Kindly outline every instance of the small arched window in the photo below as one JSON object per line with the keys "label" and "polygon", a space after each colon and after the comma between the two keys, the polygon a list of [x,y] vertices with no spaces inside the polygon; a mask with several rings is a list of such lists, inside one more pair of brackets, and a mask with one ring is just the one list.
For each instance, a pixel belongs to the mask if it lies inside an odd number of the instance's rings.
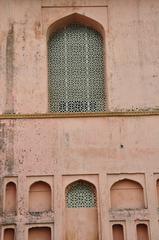
{"label": "small arched window", "polygon": [[96,191],[95,186],[90,183],[87,182],[82,180],[79,180],[69,185],[66,190],[66,204],[68,208],[92,208],[96,207]]}
{"label": "small arched window", "polygon": [[48,42],[48,64],[49,104],[50,112],[99,112],[105,110],[105,99],[104,76],[104,54],[103,39],[101,34],[94,29],[90,27],[80,24],[70,24],[50,35]]}

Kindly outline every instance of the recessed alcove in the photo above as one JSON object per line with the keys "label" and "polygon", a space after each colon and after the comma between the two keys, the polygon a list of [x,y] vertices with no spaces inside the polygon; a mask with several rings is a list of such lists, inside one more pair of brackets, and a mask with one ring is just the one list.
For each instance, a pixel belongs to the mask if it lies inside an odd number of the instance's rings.
{"label": "recessed alcove", "polygon": [[113,236],[113,240],[124,240],[124,233],[123,226],[120,224],[114,224],[112,227]]}
{"label": "recessed alcove", "polygon": [[139,224],[136,226],[137,230],[137,240],[149,240],[148,228],[146,224]]}
{"label": "recessed alcove", "polygon": [[32,212],[39,212],[50,211],[51,209],[51,188],[48,183],[42,181],[38,181],[34,183],[30,186],[29,195],[29,211]]}
{"label": "recessed alcove", "polygon": [[37,240],[35,239],[40,240],[51,240],[51,231],[50,227],[32,227],[34,228],[30,228],[28,234],[28,240]]}
{"label": "recessed alcove", "polygon": [[123,179],[113,184],[110,191],[111,204],[111,208],[114,209],[141,209],[145,208],[144,198],[143,187],[138,182],[131,180],[127,179]]}
{"label": "recessed alcove", "polygon": [[74,236],[73,240],[74,239],[88,239],[97,240],[99,239],[98,230],[98,217],[97,202],[96,187],[91,183],[84,180],[78,180],[76,181],[71,183],[66,187],[65,194],[66,201],[65,202],[65,209],[66,235],[66,239],[72,239],[72,236]]}
{"label": "recessed alcove", "polygon": [[16,212],[16,202],[17,201],[16,197],[17,199],[16,194],[17,194],[16,185],[14,182],[9,182],[6,184],[5,195],[5,211],[9,213],[13,213]]}
{"label": "recessed alcove", "polygon": [[8,228],[4,230],[4,240],[15,240],[15,230],[12,228]]}

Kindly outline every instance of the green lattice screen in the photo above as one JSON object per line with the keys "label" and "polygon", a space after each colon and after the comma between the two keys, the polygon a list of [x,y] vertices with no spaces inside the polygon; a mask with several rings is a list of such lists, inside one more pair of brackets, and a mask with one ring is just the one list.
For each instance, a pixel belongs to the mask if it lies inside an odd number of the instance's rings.
{"label": "green lattice screen", "polygon": [[68,208],[89,208],[96,207],[96,191],[95,187],[91,184],[87,182],[81,180],[76,182],[75,182],[68,186],[66,193],[66,204]]}
{"label": "green lattice screen", "polygon": [[105,107],[104,73],[103,46],[103,40],[101,34],[94,30],[88,27],[82,25],[74,24],[66,27],[50,36],[48,43],[48,66],[49,88],[49,104],[51,112],[93,112],[104,111]]}

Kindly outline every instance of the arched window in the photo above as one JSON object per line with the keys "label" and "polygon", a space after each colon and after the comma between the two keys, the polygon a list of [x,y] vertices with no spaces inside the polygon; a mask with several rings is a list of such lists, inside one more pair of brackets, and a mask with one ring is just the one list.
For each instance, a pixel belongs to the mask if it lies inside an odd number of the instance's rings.
{"label": "arched window", "polygon": [[143,208],[145,207],[144,202],[144,198],[143,189],[141,185],[137,182],[130,180],[126,179],[116,182],[111,188],[111,207],[114,209],[120,209],[125,208],[123,209],[136,208]]}
{"label": "arched window", "polygon": [[42,181],[38,181],[40,182],[36,182],[31,185],[29,193],[29,211],[32,212],[40,212],[47,211],[51,210],[51,190],[50,186],[46,183]]}
{"label": "arched window", "polygon": [[50,112],[97,112],[105,110],[105,100],[104,77],[104,60],[103,39],[100,33],[94,29],[90,27],[80,24],[70,24],[50,35],[48,42],[48,66],[49,98],[49,104]]}
{"label": "arched window", "polygon": [[96,191],[95,187],[91,184],[85,181],[81,180],[79,180],[69,185],[66,190],[66,204],[68,208],[91,208],[96,207]]}
{"label": "arched window", "polygon": [[7,183],[6,187],[5,198],[5,211],[7,212],[14,213],[16,210],[16,184],[12,182],[8,182],[10,183]]}

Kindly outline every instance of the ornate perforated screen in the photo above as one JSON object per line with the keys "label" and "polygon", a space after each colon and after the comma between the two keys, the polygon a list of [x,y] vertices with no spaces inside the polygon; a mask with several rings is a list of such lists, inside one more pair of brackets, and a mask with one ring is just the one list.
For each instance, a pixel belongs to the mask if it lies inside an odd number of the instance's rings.
{"label": "ornate perforated screen", "polygon": [[66,204],[68,208],[89,208],[96,207],[96,192],[95,187],[91,184],[87,182],[83,181],[77,181],[68,186],[66,193]]}
{"label": "ornate perforated screen", "polygon": [[104,111],[105,107],[104,73],[103,46],[103,40],[101,34],[94,30],[88,27],[81,25],[77,24],[73,24],[68,26],[61,30],[51,35],[48,42],[48,66],[49,88],[49,104],[51,112],[95,112]]}

